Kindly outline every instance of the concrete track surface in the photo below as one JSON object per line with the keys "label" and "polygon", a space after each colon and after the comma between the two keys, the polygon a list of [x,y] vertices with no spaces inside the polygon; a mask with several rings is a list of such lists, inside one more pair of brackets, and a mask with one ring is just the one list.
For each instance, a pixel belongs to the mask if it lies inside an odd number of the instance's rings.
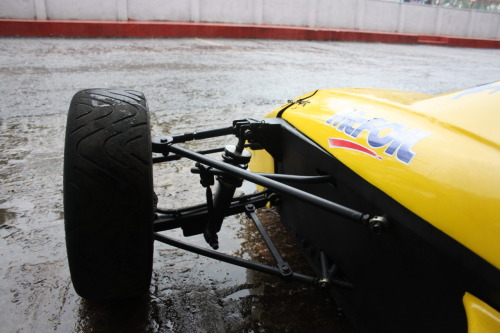
{"label": "concrete track surface", "polygon": [[[82,89],[100,87],[135,89],[144,92],[149,102],[153,135],[181,133],[230,125],[233,119],[249,117],[258,118],[294,97],[319,88],[350,87],[370,87],[416,91],[433,94],[494,81],[500,79],[500,51],[429,46],[333,42],[211,39],[90,39],[0,38],[0,309],[0,332],[350,332],[354,331],[325,292],[312,287],[286,282],[159,244],[155,248],[154,274],[149,296],[139,304],[97,304],[83,300],[73,291],[66,260],[62,196],[62,170],[66,113],[73,94]],[[196,177],[185,177],[193,163],[182,161],[171,165],[155,166],[155,190],[160,195],[160,207],[170,208],[204,201],[204,193]],[[243,215],[226,219],[221,237],[221,251],[269,263],[271,260],[251,223]],[[263,210],[260,215],[285,257],[298,272],[311,273],[291,241],[280,228],[276,212]],[[202,238],[194,237],[187,240],[203,246]],[[210,144],[225,144],[224,140],[212,140]]]}

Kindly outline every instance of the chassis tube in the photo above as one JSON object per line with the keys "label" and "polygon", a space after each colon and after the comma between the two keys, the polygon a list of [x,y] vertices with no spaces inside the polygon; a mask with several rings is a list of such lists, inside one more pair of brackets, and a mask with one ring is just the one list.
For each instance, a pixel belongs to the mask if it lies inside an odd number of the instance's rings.
{"label": "chassis tube", "polygon": [[267,178],[228,164],[182,148],[169,144],[164,149],[207,165],[240,177],[244,179],[270,189],[278,193],[291,196],[304,201],[316,207],[321,208],[339,215],[364,224],[368,222],[369,216],[360,212],[319,197],[293,187]]}

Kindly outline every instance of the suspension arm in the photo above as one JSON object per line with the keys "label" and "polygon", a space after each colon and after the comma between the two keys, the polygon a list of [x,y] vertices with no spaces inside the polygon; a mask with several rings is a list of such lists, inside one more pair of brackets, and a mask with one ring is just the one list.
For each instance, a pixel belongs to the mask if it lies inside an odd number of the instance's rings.
{"label": "suspension arm", "polygon": [[[282,276],[282,274],[278,268],[247,260],[208,249],[186,243],[158,233],[154,233],[154,239],[166,244],[189,251],[201,255],[225,262],[249,269],[250,269],[276,276]],[[318,278],[294,272],[286,278],[305,283],[314,285],[318,284]]]}
{"label": "suspension arm", "polygon": [[166,142],[163,144],[156,142],[152,142],[156,149],[163,153],[172,152],[176,154],[204,164],[257,184],[270,189],[280,194],[287,195],[308,203],[316,207],[323,209],[365,225],[367,225],[370,219],[369,215],[338,204],[288,185],[279,182],[228,164],[185,149]]}
{"label": "suspension arm", "polygon": [[[253,173],[258,175],[274,180],[281,182],[303,183],[306,184],[321,184],[325,183],[332,182],[333,178],[328,175],[306,176],[285,174],[263,173]],[[209,172],[215,175],[222,175],[226,172],[220,170],[214,169],[210,169]],[[195,168],[191,168],[191,172],[195,174],[199,174],[200,172],[199,168],[193,167]]]}
{"label": "suspension arm", "polygon": [[[154,231],[156,232],[181,228],[183,229],[184,236],[191,236],[197,234],[202,233],[209,215],[207,204],[194,206],[179,210],[171,211],[157,210],[158,215],[154,222]],[[251,204],[258,208],[264,207],[270,200],[263,194],[259,194],[257,195],[249,195],[233,199],[227,212],[227,216],[245,212],[247,204]]]}

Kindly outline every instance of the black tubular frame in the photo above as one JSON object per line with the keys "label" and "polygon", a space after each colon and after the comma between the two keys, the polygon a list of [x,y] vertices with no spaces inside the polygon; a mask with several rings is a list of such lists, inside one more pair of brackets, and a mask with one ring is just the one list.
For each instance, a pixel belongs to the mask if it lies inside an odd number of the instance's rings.
{"label": "black tubular frame", "polygon": [[[189,251],[201,255],[235,265],[268,274],[283,277],[282,272],[278,268],[229,255],[219,252],[183,242],[167,236],[155,232],[154,236],[155,240],[159,241],[166,244]],[[284,278],[296,281],[315,285],[319,283],[319,279],[314,277],[294,272]]]}
{"label": "black tubular frame", "polygon": [[[233,127],[227,127],[205,131],[189,133],[176,136],[169,136],[153,137],[152,142],[153,153],[162,153],[162,157],[153,157],[153,164],[178,160],[185,158],[197,162],[196,166],[190,170],[194,174],[200,174],[202,186],[207,187],[207,203],[175,210],[156,209],[156,217],[154,223],[154,237],[157,241],[225,262],[288,279],[325,287],[333,285],[342,288],[352,288],[350,282],[335,280],[336,265],[327,268],[327,260],[323,257],[322,273],[320,278],[305,275],[293,272],[287,262],[283,260],[256,214],[254,209],[263,207],[273,201],[274,194],[293,197],[316,207],[346,218],[363,225],[369,226],[380,218],[366,214],[314,195],[284,183],[303,183],[312,184],[329,183],[333,179],[328,175],[305,176],[297,175],[254,173],[246,170],[246,164],[242,165],[238,155],[245,147],[260,148],[258,143],[245,143],[252,127],[263,124],[250,119],[233,121]],[[223,209],[213,206],[210,185],[214,185],[214,176],[217,176],[219,181],[226,179],[233,180],[237,183],[245,180],[261,186],[267,189],[259,193],[231,198],[224,210],[224,216],[245,213],[254,223],[276,263],[275,267],[243,259],[183,242],[164,235],[159,232],[181,228],[185,237],[206,232],[207,225],[214,214],[214,210]],[[223,148],[210,149],[194,152],[176,145],[184,142],[218,137],[227,135],[234,135],[239,139],[234,152]],[[215,160],[204,155],[223,152],[224,161]]]}
{"label": "black tubular frame", "polygon": [[250,172],[229,164],[209,158],[203,155],[186,149],[172,145],[167,145],[166,151],[161,152],[172,152],[178,155],[217,169],[225,172],[233,176],[239,177],[272,190],[277,193],[297,198],[314,206],[329,211],[338,215],[366,225],[371,216],[366,214],[327,200],[296,188],[279,182],[255,173]]}

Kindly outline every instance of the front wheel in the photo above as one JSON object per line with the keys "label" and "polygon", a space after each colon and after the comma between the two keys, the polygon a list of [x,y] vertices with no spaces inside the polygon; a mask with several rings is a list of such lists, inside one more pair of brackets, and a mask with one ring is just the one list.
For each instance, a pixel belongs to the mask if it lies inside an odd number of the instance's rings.
{"label": "front wheel", "polygon": [[72,281],[76,292],[84,298],[100,300],[134,297],[147,292],[151,282],[153,254],[153,220],[154,214],[151,140],[148,110],[144,94],[134,91],[122,90],[92,89],[78,92],[71,101],[67,122],[64,162],[64,207],[67,254]]}

